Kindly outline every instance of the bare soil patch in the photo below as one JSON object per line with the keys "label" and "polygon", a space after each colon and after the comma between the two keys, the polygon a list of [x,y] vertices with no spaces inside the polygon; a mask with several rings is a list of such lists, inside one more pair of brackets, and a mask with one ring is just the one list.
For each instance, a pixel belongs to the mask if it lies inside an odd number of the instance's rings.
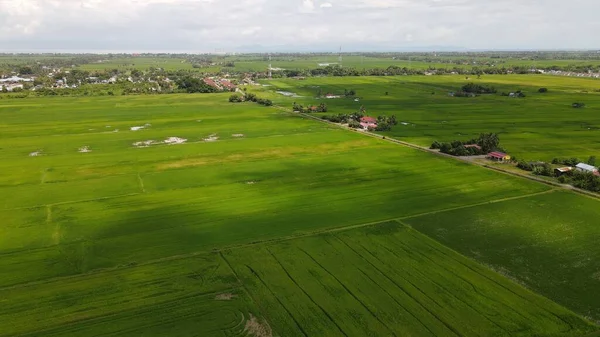
{"label": "bare soil patch", "polygon": [[244,330],[247,334],[252,335],[258,337],[272,337],[272,330],[266,321],[260,322],[257,318],[250,314],[250,319],[246,321],[246,324]]}
{"label": "bare soil patch", "polygon": [[222,293],[224,294],[220,294],[215,297],[215,300],[222,301],[229,301],[233,299],[234,298],[238,297],[238,295],[236,295],[229,293]]}

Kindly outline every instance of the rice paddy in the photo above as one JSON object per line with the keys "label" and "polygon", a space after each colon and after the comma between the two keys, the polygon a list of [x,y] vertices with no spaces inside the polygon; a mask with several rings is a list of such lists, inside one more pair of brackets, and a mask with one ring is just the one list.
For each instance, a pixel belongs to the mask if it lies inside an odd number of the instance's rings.
{"label": "rice paddy", "polygon": [[[0,168],[4,173],[0,178],[0,302],[1,336],[180,335],[222,336],[367,335],[460,336],[580,336],[599,329],[583,316],[596,321],[598,307],[592,298],[568,287],[556,296],[550,283],[531,283],[512,262],[503,264],[485,254],[510,261],[502,252],[509,242],[499,239],[482,248],[480,257],[462,249],[460,236],[495,228],[490,224],[456,233],[458,238],[445,242],[420,223],[449,226],[479,209],[521,204],[523,219],[541,222],[552,202],[529,210],[524,205],[562,195],[561,204],[568,209],[582,203],[582,219],[592,219],[596,201],[567,192],[555,193],[550,187],[373,138],[305,118],[276,107],[227,103],[228,94],[116,97],[53,97],[4,101],[0,108]],[[545,262],[535,270],[540,280],[550,274],[557,257],[546,250],[533,251]],[[595,290],[592,270],[573,275],[567,280]],[[576,223],[567,228],[579,238],[594,230]],[[522,286],[442,245],[484,263],[522,283]],[[577,249],[592,260],[598,250],[587,241]],[[346,109],[346,101],[332,102],[332,111]],[[526,233],[537,248],[539,235]],[[289,104],[290,99],[279,95],[278,104]],[[443,243],[432,241],[416,229]],[[392,220],[411,224],[415,230]]]}

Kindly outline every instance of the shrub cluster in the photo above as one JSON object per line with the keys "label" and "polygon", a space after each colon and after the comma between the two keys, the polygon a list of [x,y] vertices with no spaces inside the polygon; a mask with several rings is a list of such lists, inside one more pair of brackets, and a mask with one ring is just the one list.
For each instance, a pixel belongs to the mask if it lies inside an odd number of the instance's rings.
{"label": "shrub cluster", "polygon": [[487,86],[471,83],[465,85],[461,88],[463,92],[467,93],[480,94],[492,94],[497,92],[497,90],[493,87]]}
{"label": "shrub cluster", "polygon": [[247,93],[245,96],[245,101],[249,101],[253,102],[266,106],[272,106],[273,104],[271,100],[267,99],[260,98],[255,95],[256,94],[251,93]]}
{"label": "shrub cluster", "polygon": [[[497,150],[503,150],[499,148],[499,137],[494,133],[490,133],[486,134],[480,134],[479,138],[466,141],[460,141],[456,140],[452,142],[448,143],[447,142],[441,143],[435,140],[430,147],[430,149],[439,149],[443,153],[449,154],[455,156],[465,156],[480,155]],[[466,147],[466,145],[472,145],[478,145],[481,149],[474,147]]]}
{"label": "shrub cluster", "polygon": [[326,104],[322,103],[315,107],[304,107],[301,105],[294,102],[293,105],[293,111],[296,112],[309,113],[314,112],[318,112],[322,113],[324,112],[328,112],[328,108]]}

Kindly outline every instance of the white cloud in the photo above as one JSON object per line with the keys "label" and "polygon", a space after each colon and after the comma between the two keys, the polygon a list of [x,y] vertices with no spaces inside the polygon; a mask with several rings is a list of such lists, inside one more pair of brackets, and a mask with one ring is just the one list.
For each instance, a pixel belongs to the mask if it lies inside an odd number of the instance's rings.
{"label": "white cloud", "polygon": [[209,52],[217,49],[230,51],[267,50],[329,50],[342,44],[345,50],[384,50],[430,46],[444,46],[485,49],[531,48],[599,48],[600,35],[591,33],[600,30],[600,21],[594,17],[600,8],[598,0],[572,0],[567,8],[561,0],[495,1],[467,0],[0,0],[0,43],[3,51],[170,51]]}

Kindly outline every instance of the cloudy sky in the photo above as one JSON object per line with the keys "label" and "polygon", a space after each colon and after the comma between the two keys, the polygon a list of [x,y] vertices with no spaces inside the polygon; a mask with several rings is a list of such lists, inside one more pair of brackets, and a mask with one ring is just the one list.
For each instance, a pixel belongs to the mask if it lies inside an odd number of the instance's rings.
{"label": "cloudy sky", "polygon": [[600,49],[600,0],[308,0],[0,0],[0,52],[60,51],[83,52],[159,52],[310,51],[336,51],[341,45],[345,51],[384,51],[420,49]]}

